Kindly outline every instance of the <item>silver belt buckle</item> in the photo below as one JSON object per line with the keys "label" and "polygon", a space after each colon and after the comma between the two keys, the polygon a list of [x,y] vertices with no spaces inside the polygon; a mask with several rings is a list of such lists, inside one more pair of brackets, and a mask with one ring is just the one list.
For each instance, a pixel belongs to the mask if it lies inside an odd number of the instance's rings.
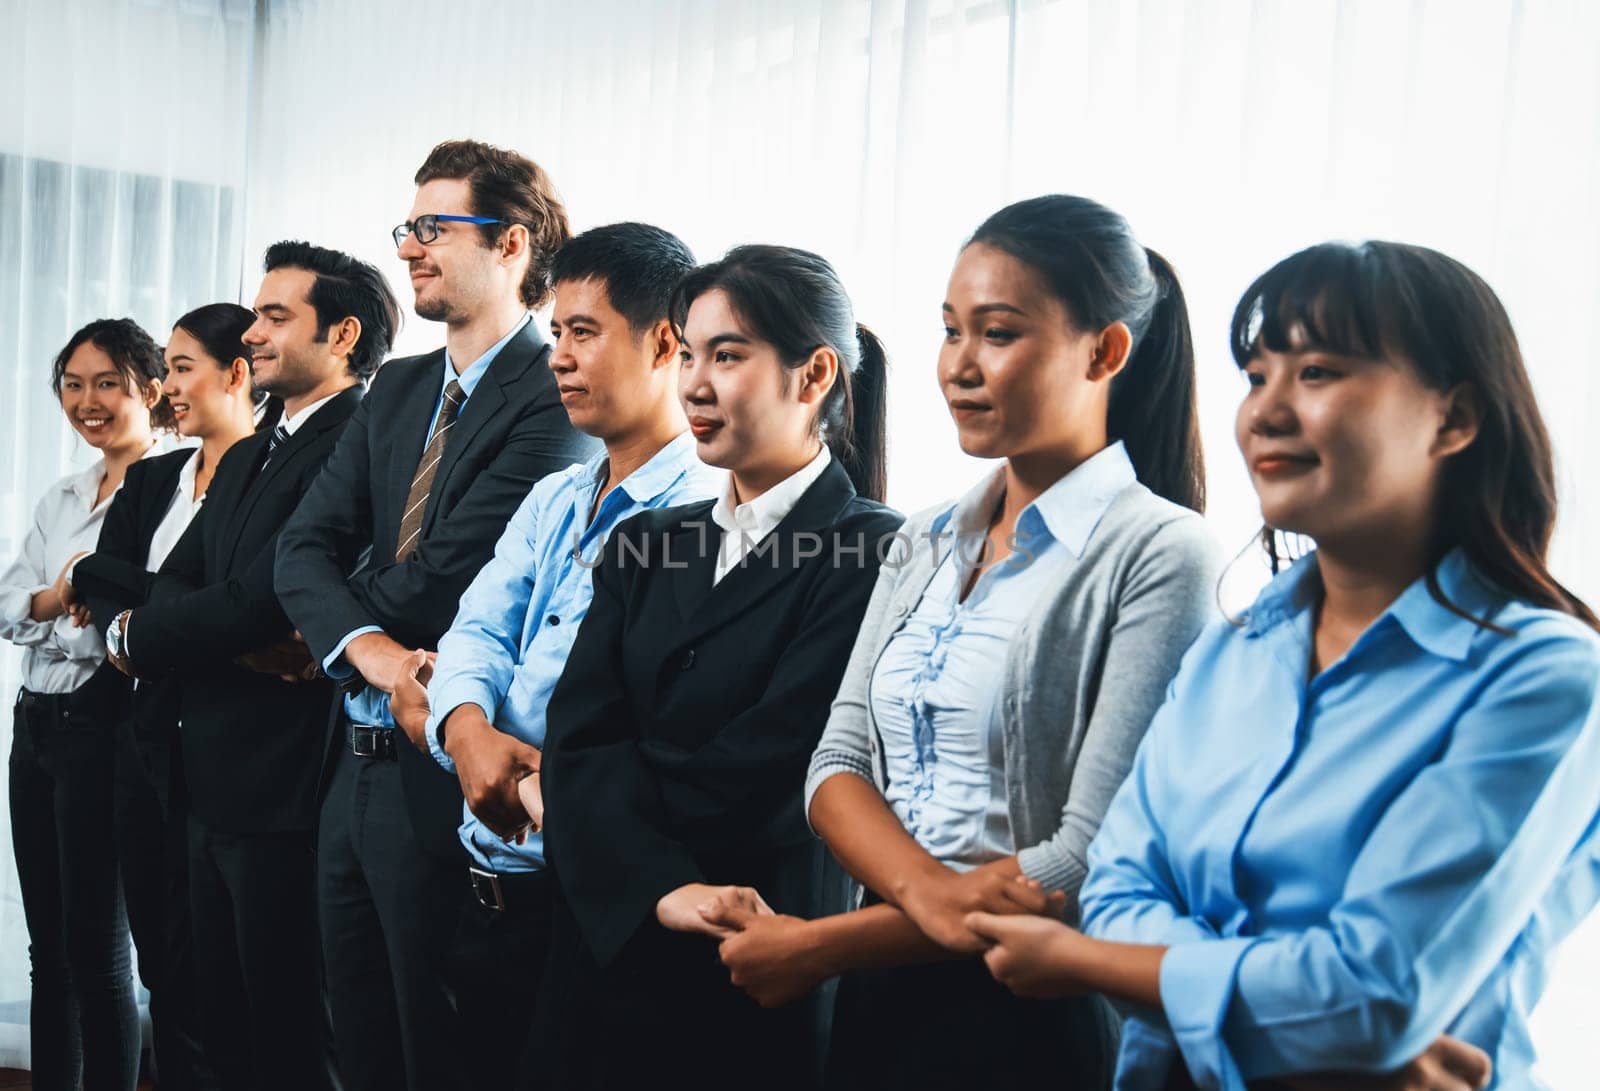
{"label": "silver belt buckle", "polygon": [[375,730],[367,725],[352,723],[351,728],[350,739],[352,752],[358,757],[373,758],[380,756],[380,750],[379,741]]}
{"label": "silver belt buckle", "polygon": [[498,874],[469,865],[469,877],[478,901],[484,908],[498,912],[506,909],[503,892]]}

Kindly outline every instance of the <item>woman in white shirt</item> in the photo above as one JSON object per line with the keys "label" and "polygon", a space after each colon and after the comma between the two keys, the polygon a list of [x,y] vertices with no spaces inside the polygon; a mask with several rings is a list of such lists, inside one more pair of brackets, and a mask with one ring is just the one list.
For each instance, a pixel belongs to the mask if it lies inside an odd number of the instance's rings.
{"label": "woman in white shirt", "polygon": [[53,362],[52,384],[70,426],[103,457],[87,469],[68,474],[45,491],[18,555],[0,576],[0,637],[23,647],[23,686],[15,706],[10,778],[12,834],[32,961],[31,1049],[32,1085],[40,1089],[134,1089],[140,1042],[129,955],[129,942],[115,855],[107,833],[112,823],[113,729],[127,703],[128,681],[107,664],[99,631],[76,624],[63,599],[59,575],[70,558],[95,544],[103,518],[130,465],[157,451],[153,430],[172,420],[162,392],[163,364],[160,349],[148,334],[128,318],[95,321],[75,333]]}
{"label": "woman in white shirt", "polygon": [[[233,303],[211,303],[190,312],[177,321],[166,345],[166,392],[180,436],[200,442],[135,464],[107,511],[95,550],[69,566],[63,591],[75,610],[86,608],[100,632],[121,611],[144,605],[160,566],[200,509],[213,473],[224,452],[255,430],[255,407],[264,397],[253,389],[249,350],[240,339],[255,319],[251,310]],[[163,1087],[181,1091],[204,1083],[188,908],[187,813],[178,740],[178,695],[175,679],[163,677],[136,682],[131,713],[117,729],[113,834],[141,979],[149,992],[155,1056]]]}

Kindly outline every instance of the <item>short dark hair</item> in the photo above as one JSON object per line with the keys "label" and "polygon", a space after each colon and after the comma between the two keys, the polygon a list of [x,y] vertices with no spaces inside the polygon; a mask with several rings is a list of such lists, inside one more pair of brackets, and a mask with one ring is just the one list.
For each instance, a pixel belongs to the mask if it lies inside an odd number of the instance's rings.
{"label": "short dark hair", "polygon": [[[201,306],[186,313],[174,323],[174,330],[181,329],[198,341],[205,352],[215,360],[219,367],[225,370],[237,359],[242,358],[249,362],[251,355],[250,347],[243,343],[242,337],[255,321],[255,316],[251,310],[235,303],[218,302]],[[258,406],[267,398],[265,391],[252,387],[251,400]]]}
{"label": "short dark hair", "polygon": [[269,245],[263,262],[265,273],[281,268],[298,268],[313,274],[315,279],[307,297],[317,316],[319,340],[325,339],[332,324],[354,316],[362,330],[347,363],[351,373],[363,379],[373,374],[387,355],[400,324],[400,307],[383,274],[375,267],[342,252],[295,240],[285,240]]}
{"label": "short dark hair", "polygon": [[471,191],[471,213],[504,222],[478,225],[485,246],[495,245],[511,225],[522,225],[528,230],[530,262],[519,292],[524,306],[534,310],[551,299],[551,263],[556,253],[568,242],[571,232],[566,209],[547,172],[536,163],[516,151],[473,140],[447,140],[434,147],[416,173],[413,181],[419,186],[437,179],[466,180]]}
{"label": "short dark hair", "polygon": [[[66,368],[73,354],[85,343],[91,343],[110,358],[130,393],[141,394],[148,382],[165,379],[166,370],[162,349],[146,331],[131,318],[93,320],[75,332],[52,362],[51,388],[56,397],[60,398]],[[151,411],[152,427],[168,430],[176,428],[176,417],[164,393]]]}
{"label": "short dark hair", "polygon": [[552,284],[595,279],[604,285],[612,308],[624,317],[636,336],[668,317],[672,291],[677,282],[695,267],[694,254],[677,236],[661,228],[637,222],[625,222],[593,228],[573,238],[556,254],[551,271]]}

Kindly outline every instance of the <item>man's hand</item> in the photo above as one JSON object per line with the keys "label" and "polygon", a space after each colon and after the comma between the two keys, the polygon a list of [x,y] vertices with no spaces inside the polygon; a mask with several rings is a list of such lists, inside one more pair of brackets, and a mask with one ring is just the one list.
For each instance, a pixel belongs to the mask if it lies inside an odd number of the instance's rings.
{"label": "man's hand", "polygon": [[430,750],[426,734],[426,724],[431,710],[426,687],[432,675],[436,654],[419,649],[412,653],[398,679],[388,701],[391,714],[397,725],[403,729],[415,747],[425,752]]}
{"label": "man's hand", "polygon": [[300,633],[296,631],[288,638],[258,648],[235,659],[237,664],[255,672],[276,675],[282,680],[290,683],[310,680],[317,676],[318,667]]}
{"label": "man's hand", "polygon": [[774,912],[754,888],[739,886],[717,886],[701,883],[690,883],[675,889],[658,900],[656,914],[658,921],[669,930],[701,934],[720,939],[732,934],[732,929],[711,922],[706,914],[726,913],[736,908],[755,915],[771,916]]}
{"label": "man's hand", "polygon": [[399,679],[404,672],[412,651],[382,632],[362,633],[347,644],[342,654],[346,662],[363,677],[368,684],[387,694],[392,694]]}
{"label": "man's hand", "polygon": [[908,886],[899,899],[899,907],[932,941],[949,950],[969,954],[981,953],[987,945],[966,923],[967,914],[975,912],[1009,915],[1058,914],[1065,902],[1060,892],[1046,893],[1036,884],[1020,879],[1015,858],[1006,858],[962,874],[942,867]]}
{"label": "man's hand", "polygon": [[1440,1036],[1418,1057],[1401,1069],[1388,1073],[1328,1073],[1283,1077],[1278,1081],[1295,1091],[1478,1091],[1487,1086],[1493,1071],[1492,1061],[1484,1051],[1469,1043],[1447,1036]]}
{"label": "man's hand", "polygon": [[494,727],[477,705],[468,703],[451,710],[444,725],[444,749],[454,763],[467,805],[474,815],[500,837],[510,841],[526,830],[530,822],[519,793],[519,781],[529,774],[538,772],[541,756],[538,749]]}
{"label": "man's hand", "polygon": [[517,790],[520,801],[530,821],[530,832],[541,832],[544,827],[543,821],[544,805],[542,797],[541,774],[536,771],[522,777],[517,784]]}
{"label": "man's hand", "polygon": [[813,939],[812,923],[793,916],[754,912],[738,900],[720,895],[709,909],[701,908],[701,917],[709,924],[729,930],[718,951],[729,971],[731,981],[767,1009],[782,1006],[802,997],[836,972],[827,964]]}

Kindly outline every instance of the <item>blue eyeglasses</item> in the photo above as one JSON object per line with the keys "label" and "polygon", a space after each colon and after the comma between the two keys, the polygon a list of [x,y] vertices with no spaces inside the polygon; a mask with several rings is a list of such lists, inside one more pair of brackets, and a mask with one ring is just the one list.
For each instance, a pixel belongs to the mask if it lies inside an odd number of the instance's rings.
{"label": "blue eyeglasses", "polygon": [[439,214],[428,214],[395,227],[392,232],[392,238],[397,249],[403,244],[408,233],[414,236],[419,244],[426,245],[433,243],[439,237],[439,222],[459,222],[480,225],[509,223],[500,219],[485,217]]}

